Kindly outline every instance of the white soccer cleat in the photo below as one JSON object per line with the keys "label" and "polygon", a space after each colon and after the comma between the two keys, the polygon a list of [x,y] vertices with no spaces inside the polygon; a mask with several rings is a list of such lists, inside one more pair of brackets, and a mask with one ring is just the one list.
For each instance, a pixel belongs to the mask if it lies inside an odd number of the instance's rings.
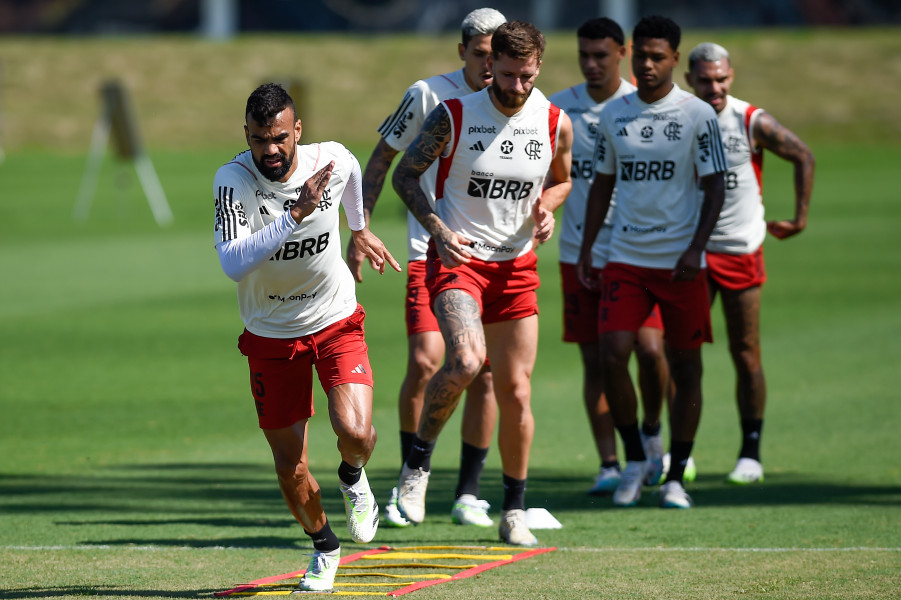
{"label": "white soccer cleat", "polygon": [[[697,469],[693,457],[690,456],[686,464],[683,474],[683,481],[688,482],[694,482],[697,476]],[[663,458],[663,470],[661,479],[665,479],[666,475],[668,474],[671,462],[670,453],[666,453]]]}
{"label": "white soccer cleat", "polygon": [[613,494],[613,503],[617,506],[626,507],[635,505],[641,497],[641,488],[647,474],[647,461],[627,461],[625,470],[622,472],[620,482]]}
{"label": "white soccer cleat", "polygon": [[536,546],[538,542],[537,538],[532,534],[527,525],[526,520],[526,512],[521,509],[511,509],[513,510],[502,511],[499,527],[499,536],[502,541],[508,544],[522,546]]}
{"label": "white soccer cleat", "polygon": [[727,476],[727,481],[732,484],[745,485],[754,483],[763,482],[764,477],[762,464],[758,461],[750,458],[738,458],[735,469]]}
{"label": "white soccer cleat", "polygon": [[662,436],[658,433],[657,435],[649,436],[640,431],[640,435],[643,448],[648,463],[645,481],[645,485],[656,485],[661,481],[663,474],[663,465],[664,453]]}
{"label": "white soccer cleat", "polygon": [[490,527],[494,525],[494,521],[488,516],[487,512],[491,506],[487,501],[478,499],[473,494],[463,494],[455,500],[451,512],[451,518],[453,523],[463,525],[472,525],[482,527]]}
{"label": "white soccer cleat", "polygon": [[412,524],[401,515],[397,505],[397,499],[398,493],[396,487],[392,489],[391,496],[385,508],[384,515],[384,521],[388,526],[398,528],[408,527]]}
{"label": "white soccer cleat", "polygon": [[371,490],[364,470],[362,470],[359,481],[355,484],[350,486],[341,482],[339,487],[344,497],[348,529],[353,540],[358,543],[368,543],[374,538],[378,528],[379,520],[379,510],[374,495]]}
{"label": "white soccer cleat", "polygon": [[334,581],[340,562],[340,548],[330,552],[314,552],[310,563],[305,573],[298,584],[298,589],[302,591],[328,591],[333,589],[334,585]]}
{"label": "white soccer cleat", "polygon": [[659,490],[660,498],[660,506],[663,508],[672,508],[687,509],[693,507],[693,501],[679,481],[671,480],[662,484]]}
{"label": "white soccer cleat", "polygon": [[397,505],[401,515],[414,524],[419,524],[424,520],[425,512],[425,498],[430,472],[420,468],[414,469],[409,468],[405,463],[402,468],[399,480]]}
{"label": "white soccer cleat", "polygon": [[617,465],[612,467],[603,467],[595,478],[593,486],[589,489],[587,493],[594,496],[607,496],[613,493],[620,481],[621,477],[621,471]]}

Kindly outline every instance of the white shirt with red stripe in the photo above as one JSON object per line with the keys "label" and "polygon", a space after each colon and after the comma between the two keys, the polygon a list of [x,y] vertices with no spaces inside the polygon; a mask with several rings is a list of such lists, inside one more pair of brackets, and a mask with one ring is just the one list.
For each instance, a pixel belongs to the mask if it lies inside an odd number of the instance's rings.
{"label": "white shirt with red stripe", "polygon": [[726,189],[724,205],[707,245],[707,251],[734,254],[747,254],[755,252],[762,244],[766,235],[762,189],[763,148],[755,148],[753,141],[753,127],[763,110],[737,98],[727,96],[726,105],[718,115],[718,121],[721,129],[729,167],[725,177]]}
{"label": "white shirt with red stripe", "polygon": [[246,238],[280,220],[296,201],[303,185],[314,173],[334,159],[336,165],[316,210],[294,228],[283,245],[269,258],[238,281],[237,290],[240,315],[247,329],[257,335],[274,338],[293,338],[314,333],[352,314],[357,305],[353,278],[342,257],[339,233],[339,205],[355,164],[359,167],[355,157],[339,142],[326,142],[297,147],[297,168],[287,182],[273,182],[261,175],[254,164],[250,151],[243,152],[219,169],[214,177],[215,223],[215,244]]}
{"label": "white shirt with red stripe", "polygon": [[610,245],[609,261],[647,268],[672,269],[687,248],[697,228],[703,197],[696,178],[726,171],[727,165],[716,114],[710,105],[675,85],[664,98],[650,104],[644,103],[635,92],[607,104],[600,116],[596,162],[597,172],[616,176],[616,194],[617,206]]}
{"label": "white shirt with red stripe", "polygon": [[[378,128],[378,132],[389,146],[400,152],[405,151],[422,128],[423,123],[428,114],[444,100],[455,98],[473,93],[472,89],[467,85],[462,68],[460,70],[431,77],[427,79],[417,81],[408,88],[399,106]],[[407,215],[408,229],[408,260],[425,260],[430,235],[414,216],[409,211]],[[435,186],[437,174],[437,163],[420,176],[420,187],[435,208]]]}
{"label": "white shirt with red stripe", "polygon": [[[572,167],[571,172],[572,188],[563,206],[563,222],[558,229],[559,251],[559,261],[568,264],[577,264],[583,235],[587,201],[595,172],[593,161],[600,112],[610,102],[636,90],[635,86],[621,78],[617,92],[599,104],[591,97],[584,82],[551,95],[549,100],[568,114],[573,125]],[[602,228],[592,248],[592,265],[600,269],[606,263],[615,206],[615,193]]]}
{"label": "white shirt with red stripe", "polygon": [[530,252],[534,221],[531,215],[532,207],[543,191],[543,184],[556,150],[560,109],[549,102],[539,90],[534,88],[528,100],[514,116],[508,117],[496,109],[487,89],[443,103],[450,116],[452,128],[452,138],[439,161],[439,172],[437,186],[437,213],[449,228],[475,244],[468,251],[476,258],[487,261],[502,261],[516,258]]}

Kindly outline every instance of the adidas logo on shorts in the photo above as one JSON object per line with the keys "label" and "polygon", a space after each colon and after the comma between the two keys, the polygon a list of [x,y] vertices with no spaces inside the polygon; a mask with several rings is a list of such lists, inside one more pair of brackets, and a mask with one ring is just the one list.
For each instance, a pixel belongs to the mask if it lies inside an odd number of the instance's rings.
{"label": "adidas logo on shorts", "polygon": [[351,372],[357,374],[366,374],[366,371],[362,364],[358,364]]}

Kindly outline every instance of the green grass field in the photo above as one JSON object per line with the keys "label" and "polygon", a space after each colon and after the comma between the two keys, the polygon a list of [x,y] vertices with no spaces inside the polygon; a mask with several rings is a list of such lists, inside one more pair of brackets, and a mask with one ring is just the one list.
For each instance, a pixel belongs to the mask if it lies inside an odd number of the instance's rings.
{"label": "green grass field", "polygon": [[[211,182],[215,168],[240,149],[240,118],[233,120],[233,141],[165,142],[164,123],[146,127],[153,160],[177,219],[169,229],[156,228],[132,169],[108,157],[88,221],[77,225],[69,219],[86,159],[82,151],[26,136],[12,138],[0,167],[0,200],[5,208],[0,251],[0,598],[199,598],[234,584],[304,568],[311,545],[283,504],[247,389],[246,364],[235,348],[240,327],[233,283],[222,274],[212,246]],[[443,599],[596,598],[896,598],[901,581],[901,419],[895,362],[901,354],[901,243],[897,234],[901,220],[894,183],[901,146],[887,142],[894,123],[872,126],[886,135],[878,143],[806,128],[819,163],[808,230],[796,240],[766,242],[769,283],[765,286],[762,334],[770,397],[763,446],[767,483],[746,490],[724,484],[740,439],[719,305],[714,308],[715,344],[705,347],[705,408],[694,454],[701,476],[689,489],[697,505],[691,511],[662,511],[649,490],[637,509],[614,509],[608,500],[583,495],[598,467],[580,400],[581,373],[576,349],[560,341],[560,298],[554,244],[540,249],[541,339],[532,400],[537,423],[527,503],[548,508],[564,525],[560,530],[538,531],[540,542],[558,550],[466,580],[417,591],[414,596]],[[430,544],[494,545],[497,532],[451,526],[448,516],[457,462],[459,416],[447,427],[436,452],[426,524],[411,530],[382,529],[372,545],[353,545],[343,527],[334,437],[323,414],[311,422],[311,462],[346,554],[360,548]],[[399,458],[395,405],[406,356],[402,320],[403,275],[368,273],[357,294],[368,310],[367,332],[376,379],[375,424],[381,438],[367,472],[382,500],[395,482]],[[770,156],[765,183],[769,216],[791,214],[791,174],[786,164]],[[402,257],[404,228],[399,200],[387,194],[375,215],[374,230]],[[819,48],[825,43],[819,34],[755,37],[736,33],[735,44]],[[864,32],[845,45],[882,52],[883,66],[898,65],[897,43]],[[483,480],[483,496],[498,507],[502,496],[498,453],[492,449]],[[349,145],[365,163],[377,123],[361,118]],[[5,104],[11,134],[27,128],[25,104]],[[391,89],[377,115],[390,111],[408,72]],[[239,114],[248,90],[241,85],[226,112]],[[86,146],[95,112],[76,121]],[[820,76],[811,68],[796,71],[798,88]],[[15,39],[0,44],[4,57],[29,44]],[[40,114],[49,99],[36,95],[33,109]],[[50,52],[46,42],[36,41],[35,56]],[[839,131],[858,131],[853,120]],[[773,108],[787,126],[795,123]]]}

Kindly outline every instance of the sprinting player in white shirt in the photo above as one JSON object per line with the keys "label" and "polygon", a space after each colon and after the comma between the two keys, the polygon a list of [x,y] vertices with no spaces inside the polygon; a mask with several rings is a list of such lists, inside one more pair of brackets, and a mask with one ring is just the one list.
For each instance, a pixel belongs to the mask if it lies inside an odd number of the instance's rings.
{"label": "sprinting player in white shirt", "polygon": [[[407,90],[399,106],[379,127],[380,138],[366,166],[363,177],[364,217],[369,221],[392,161],[401,152],[405,151],[420,130],[427,115],[444,100],[465,96],[490,84],[491,74],[488,64],[491,35],[507,18],[492,8],[480,8],[469,13],[461,23],[462,39],[457,51],[464,64],[462,69],[415,82]],[[432,310],[425,282],[428,233],[408,211],[408,254],[405,310],[408,344],[406,373],[400,389],[398,405],[402,462],[409,452],[421,414],[426,385],[441,363],[444,353],[444,342]],[[488,503],[478,498],[480,477],[496,424],[497,409],[489,370],[487,366],[468,387],[462,421],[460,470],[451,516],[453,522],[464,525],[493,526],[493,521],[488,515]],[[410,524],[397,510],[395,487],[385,509],[385,523],[402,528]],[[365,258],[350,239],[347,250],[347,262],[357,280],[362,281],[361,265]],[[434,207],[437,164],[421,175],[420,185]]]}
{"label": "sprinting player in white shirt", "polygon": [[[530,377],[537,354],[537,258],[532,248],[533,233],[540,242],[548,239],[554,227],[553,211],[561,205],[570,189],[572,126],[568,117],[534,88],[546,42],[540,31],[529,23],[514,21],[500,26],[493,35],[491,61],[493,80],[488,89],[440,104],[431,114],[395,170],[393,181],[396,191],[433,238],[429,249],[427,282],[436,316],[447,346],[445,363],[429,381],[416,438],[404,464],[398,487],[398,507],[414,524],[424,521],[430,456],[440,433],[465,389],[489,358],[499,413],[498,441],[504,478],[504,497],[499,528],[499,539],[514,545],[537,545],[537,540],[526,525],[524,497],[534,423],[530,407],[531,393]],[[438,161],[437,210],[418,184],[419,176]]]}
{"label": "sprinting player in white shirt", "polygon": [[[736,395],[742,433],[742,443],[735,468],[726,478],[730,483],[747,484],[764,480],[760,456],[760,444],[766,401],[766,385],[761,359],[759,324],[761,287],[766,279],[763,256],[763,243],[767,230],[778,239],[785,239],[804,231],[813,184],[815,158],[799,137],[783,126],[767,112],[729,94],[735,76],[728,52],[720,45],[703,42],[690,52],[686,80],[698,97],[714,107],[722,132],[728,164],[724,207],[707,244],[708,281],[711,305],[719,292],[725,318],[731,356],[736,370]],[[765,149],[794,164],[794,219],[765,222],[761,181]]]}
{"label": "sprinting player in white shirt", "polygon": [[298,146],[302,129],[291,97],[277,84],[265,84],[247,98],[245,133],[249,148],[217,171],[213,186],[215,206],[215,241],[223,271],[237,283],[239,310],[245,326],[237,345],[247,358],[258,421],[272,451],[279,484],[288,507],[313,543],[315,553],[299,585],[301,590],[331,590],[340,558],[340,544],[322,508],[320,487],[307,467],[307,422],[314,413],[312,372],[314,365],[328,400],[328,412],[342,458],[338,472],[351,538],[360,543],[370,543],[378,529],[378,508],[363,469],[377,440],[372,423],[373,379],[363,332],[364,310],[356,301],[353,278],[341,258],[338,204],[343,206],[356,244],[383,273],[386,264],[400,272],[400,266],[363,221],[360,166],[355,157],[338,142]]}
{"label": "sprinting player in white shirt", "polygon": [[[598,318],[600,303],[600,290],[586,288],[578,279],[576,269],[584,228],[585,208],[595,171],[593,159],[596,143],[599,114],[607,103],[635,91],[635,87],[620,77],[620,62],[626,55],[623,30],[616,22],[604,16],[587,20],[577,31],[579,64],[585,81],[550,96],[549,100],[570,115],[574,131],[572,171],[572,189],[563,207],[563,219],[559,239],[561,280],[564,300],[563,341],[578,343],[583,364],[583,399],[600,462],[600,469],[588,494],[607,495],[614,491],[620,480],[620,467],[617,454],[614,424],[603,388],[603,376]],[[636,351],[643,408],[642,438],[646,455],[654,467],[649,467],[649,483],[657,484],[662,473],[663,447],[660,422],[663,400],[669,381],[669,370],[664,351],[662,322],[656,309],[639,330]],[[606,262],[616,202],[612,202],[592,251],[592,268],[598,275]]]}
{"label": "sprinting player in white shirt", "polygon": [[[701,345],[711,339],[708,293],[704,271],[704,248],[723,205],[725,158],[715,113],[709,106],[674,84],[671,76],[679,58],[680,27],[667,17],[652,16],[641,19],[634,29],[632,65],[638,91],[607,104],[600,116],[596,157],[597,173],[587,205],[585,232],[578,265],[579,274],[586,286],[598,285],[591,271],[591,250],[616,188],[616,209],[607,261],[601,277],[601,327],[608,401],[625,447],[627,464],[612,500],[619,506],[631,506],[639,500],[647,465],[637,421],[637,400],[628,365],[639,327],[657,303],[663,320],[675,393],[671,414],[671,466],[659,493],[662,507],[689,508],[693,503],[683,487],[684,468],[689,458],[701,411]],[[704,191],[698,190],[697,176]]]}

